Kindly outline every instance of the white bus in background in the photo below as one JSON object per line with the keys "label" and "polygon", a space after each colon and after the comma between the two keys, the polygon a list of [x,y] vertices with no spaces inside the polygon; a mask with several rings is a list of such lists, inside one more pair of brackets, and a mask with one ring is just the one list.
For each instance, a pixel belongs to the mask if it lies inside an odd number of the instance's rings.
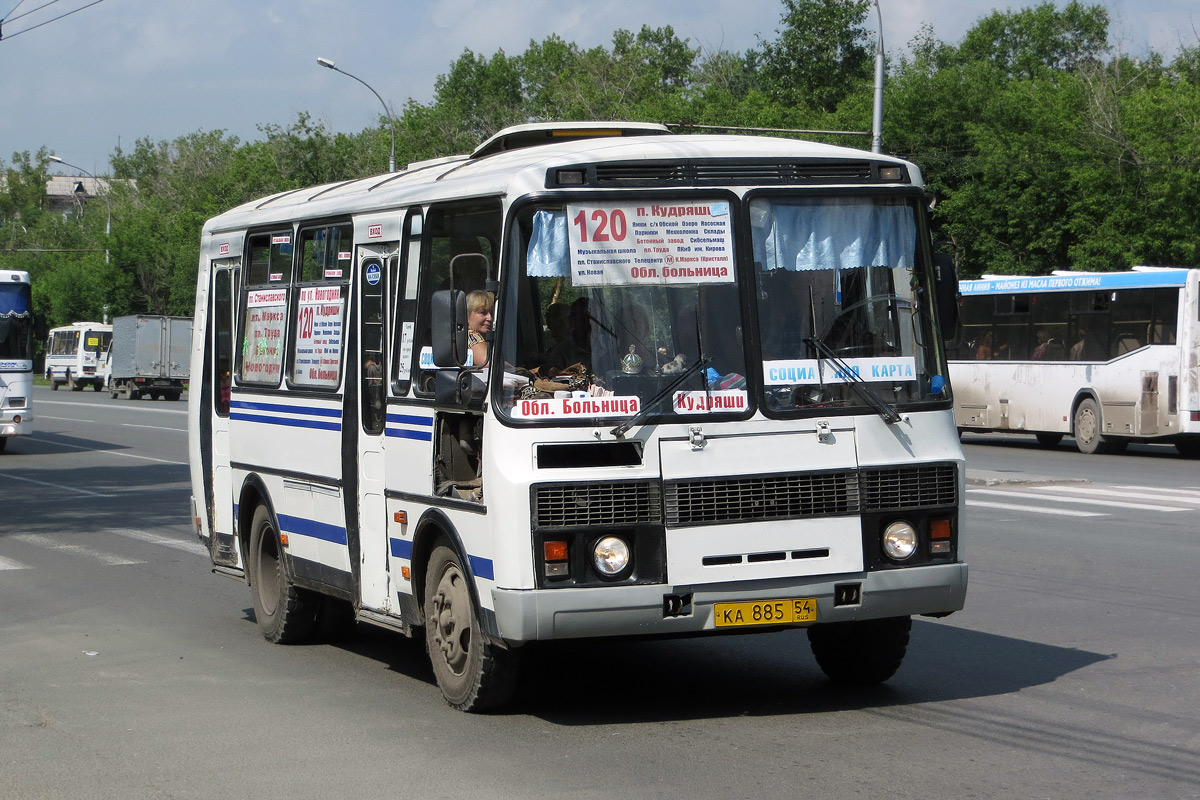
{"label": "white bus in background", "polygon": [[[468,155],[411,165],[402,172],[284,193],[243,205],[207,222],[202,235],[188,409],[195,528],[219,572],[249,583],[257,624],[271,642],[299,641],[353,618],[425,639],[438,685],[451,706],[469,711],[498,706],[510,698],[524,643],[578,637],[699,634],[804,627],[819,665],[833,680],[863,684],[887,680],[902,663],[913,615],[944,616],[963,607],[968,576],[962,544],[963,456],[954,425],[935,295],[954,312],[954,278],[933,268],[921,174],[912,163],[857,150],[776,138],[671,135],[663,125],[567,123],[506,129]],[[466,366],[476,341],[486,342],[486,357]]]}
{"label": "white bus in background", "polygon": [[1137,267],[1130,271],[1102,273],[1060,271],[1048,276],[991,276],[959,283],[962,296],[960,345],[950,358],[957,426],[964,431],[998,431],[1034,434],[1042,445],[1054,446],[1065,436],[1073,436],[1080,452],[1120,451],[1131,441],[1172,442],[1182,455],[1200,456],[1200,269]]}
{"label": "white bus in background", "polygon": [[0,452],[4,451],[10,437],[32,434],[33,321],[30,278],[29,273],[22,271],[0,270]]}
{"label": "white bus in background", "polygon": [[47,339],[45,363],[45,376],[54,391],[64,384],[73,391],[80,391],[88,385],[98,392],[106,386],[107,380],[105,356],[112,339],[112,325],[95,322],[77,322],[70,325],[51,329]]}

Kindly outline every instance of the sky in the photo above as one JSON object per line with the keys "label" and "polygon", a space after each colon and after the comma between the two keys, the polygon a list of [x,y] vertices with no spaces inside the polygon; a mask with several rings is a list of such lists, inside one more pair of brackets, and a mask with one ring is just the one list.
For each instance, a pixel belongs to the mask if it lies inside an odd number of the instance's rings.
{"label": "sky", "polygon": [[[435,82],[466,49],[488,58],[500,49],[512,56],[553,34],[582,47],[610,46],[614,30],[671,25],[678,36],[707,52],[724,50],[741,53],[776,34],[783,4],[775,0],[337,0],[0,0],[0,139],[0,161],[10,165],[13,152],[46,150],[91,173],[105,174],[115,147],[130,152],[138,139],[169,140],[194,132],[220,130],[243,141],[262,139],[261,125],[289,126],[304,111],[336,132],[356,133],[378,122],[384,105],[360,83],[317,65],[321,56],[366,82],[399,114],[407,101],[430,102]],[[1111,43],[1135,57],[1153,49],[1170,59],[1182,47],[1200,44],[1200,4],[1195,0],[1090,0],[1109,9]],[[898,56],[926,23],[941,41],[956,44],[977,21],[997,9],[1012,10],[1035,5],[1041,0],[879,0],[886,51]]]}

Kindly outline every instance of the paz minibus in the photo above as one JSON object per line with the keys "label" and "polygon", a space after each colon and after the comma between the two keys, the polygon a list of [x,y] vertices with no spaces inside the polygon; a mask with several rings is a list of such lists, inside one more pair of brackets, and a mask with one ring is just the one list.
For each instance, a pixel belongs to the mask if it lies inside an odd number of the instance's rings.
{"label": "paz minibus", "polygon": [[299,642],[350,619],[424,638],[440,690],[452,707],[478,711],[509,701],[525,643],[581,637],[694,635],[805,628],[818,665],[836,682],[886,681],[902,663],[913,615],[944,616],[963,608],[967,583],[962,512],[964,473],[938,317],[954,311],[954,275],[934,267],[921,174],[911,162],[851,149],[779,138],[672,134],[665,126],[635,123],[563,123],[505,128],[469,154],[418,163],[396,173],[278,193],[209,219],[202,233],[189,403],[193,520],[218,572],[247,582],[262,635],[274,642]]}

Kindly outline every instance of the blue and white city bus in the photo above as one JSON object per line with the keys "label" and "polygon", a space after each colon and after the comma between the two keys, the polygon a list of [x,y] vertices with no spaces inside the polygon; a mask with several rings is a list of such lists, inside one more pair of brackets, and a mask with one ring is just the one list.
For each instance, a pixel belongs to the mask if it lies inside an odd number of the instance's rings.
{"label": "blue and white city bus", "polygon": [[996,431],[1034,434],[1043,445],[1055,446],[1068,434],[1082,453],[1117,452],[1133,441],[1173,443],[1181,455],[1200,456],[1200,269],[1137,267],[1130,271],[1103,273],[1060,271],[1047,276],[990,276],[960,283],[962,332],[951,362],[957,425],[963,431]]}
{"label": "blue and white city bus", "polygon": [[23,271],[0,270],[0,452],[4,451],[10,437],[32,434],[33,421],[32,404],[33,349],[32,339],[33,321],[30,275]]}
{"label": "blue and white city bus", "polygon": [[424,638],[439,686],[450,705],[467,711],[497,707],[511,696],[523,644],[540,640],[805,628],[818,664],[834,681],[886,681],[902,663],[913,615],[944,616],[962,608],[968,579],[963,547],[963,457],[955,427],[936,300],[954,297],[953,276],[934,270],[921,174],[912,163],[862,151],[778,138],[672,135],[663,125],[568,123],[507,128],[467,155],[414,164],[397,173],[276,194],[234,209],[207,222],[202,236],[189,407],[194,524],[218,571],[249,583],[257,624],[271,642],[301,641],[338,621],[355,619]]}

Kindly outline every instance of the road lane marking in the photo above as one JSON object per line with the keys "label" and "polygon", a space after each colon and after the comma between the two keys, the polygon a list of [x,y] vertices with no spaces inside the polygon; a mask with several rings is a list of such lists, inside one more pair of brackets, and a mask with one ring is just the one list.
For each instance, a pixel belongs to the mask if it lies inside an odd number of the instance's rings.
{"label": "road lane marking", "polygon": [[58,442],[35,435],[30,436],[35,440],[48,444],[92,452],[113,455],[142,460],[146,460],[161,463],[180,465],[187,465],[189,462],[184,462],[120,452],[116,450],[88,447]]}
{"label": "road lane marking", "polygon": [[[1098,506],[1167,512],[1188,511],[1195,509],[1179,506],[1168,506],[1103,500],[1091,497],[1063,497],[1044,495],[1039,495],[1039,499],[1061,503],[1083,503]],[[1031,499],[1022,492],[984,489],[968,489],[969,493],[1009,497],[1022,497],[1026,499]],[[1025,489],[1034,489],[1057,490],[1062,487],[1025,487]]]}
{"label": "road lane marking", "polygon": [[1041,507],[1006,503],[1000,503],[978,500],[967,499],[965,504],[969,507],[976,507],[1006,510],[1021,511],[1062,516],[1083,517],[1109,516],[1105,513]]}
{"label": "road lane marking", "polygon": [[[186,408],[178,409],[168,409],[160,408],[144,407],[119,406],[115,405],[108,406],[103,404],[98,407],[103,407],[118,411],[127,410],[135,410],[139,413],[151,413],[184,415],[188,414]],[[35,401],[37,406],[50,405],[57,405],[70,406],[78,408],[82,405],[88,407],[94,407],[90,404],[77,402],[65,401],[44,400],[39,398]]]}
{"label": "road lane marking", "polygon": [[1154,496],[1153,490],[1133,492],[1129,491],[1118,491],[1116,487],[1034,486],[1028,488],[1041,492],[1056,491],[1092,495],[1100,495],[1106,497],[1125,497],[1160,501],[1200,503],[1200,496],[1189,497],[1185,496]]}
{"label": "road lane marking", "polygon": [[[44,420],[65,421],[82,423],[97,424],[108,426],[113,423],[101,422],[97,420],[57,417],[58,416],[39,415],[38,420]],[[179,428],[149,425],[130,423],[115,423],[119,426],[126,427],[147,428],[155,430],[169,431],[180,433],[187,433],[187,428]]]}
{"label": "road lane marking", "polygon": [[1115,488],[1140,490],[1153,493],[1164,493],[1190,495],[1200,497],[1200,487],[1169,488],[1165,487],[1154,487],[1130,485],[1115,485]]}
{"label": "road lane marking", "polygon": [[112,566],[142,564],[147,563],[142,560],[131,559],[97,550],[81,545],[60,543],[51,536],[42,534],[17,534],[9,538],[49,549],[80,555],[97,560],[107,565]]}
{"label": "road lane marking", "polygon": [[38,480],[11,474],[0,470],[0,477],[21,481],[65,491],[81,494],[93,497],[108,498],[115,495],[100,493],[74,487],[48,482]]}
{"label": "road lane marking", "polygon": [[209,556],[209,551],[199,540],[184,540],[144,531],[128,529],[107,529],[103,532],[110,533],[148,543],[181,550],[198,555]]}
{"label": "road lane marking", "polygon": [[0,555],[0,570],[5,570],[28,569],[28,565],[23,564],[17,561],[5,558]]}

